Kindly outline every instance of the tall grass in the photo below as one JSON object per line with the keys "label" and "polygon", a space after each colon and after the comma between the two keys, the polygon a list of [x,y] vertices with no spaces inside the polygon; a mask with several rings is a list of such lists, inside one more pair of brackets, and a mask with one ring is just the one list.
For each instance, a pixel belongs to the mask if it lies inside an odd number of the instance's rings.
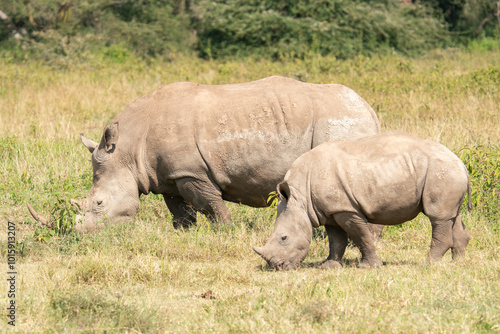
{"label": "tall grass", "polygon": [[[500,123],[500,54],[498,50],[483,52],[440,50],[415,59],[396,57],[355,58],[347,61],[315,56],[279,62],[250,59],[244,62],[228,61],[207,61],[179,56],[170,62],[142,62],[131,57],[120,63],[99,56],[87,63],[56,70],[41,63],[16,63],[0,59],[0,219],[5,232],[7,219],[17,223],[18,277],[17,286],[18,332],[291,332],[487,332],[500,331],[500,257],[499,215],[498,206]],[[200,215],[198,225],[185,232],[172,228],[172,219],[160,196],[142,196],[140,212],[131,223],[105,228],[94,234],[78,236],[72,232],[50,235],[30,217],[25,205],[29,200],[42,214],[70,219],[66,199],[84,197],[90,188],[92,176],[90,156],[79,140],[79,132],[98,141],[105,125],[131,101],[167,83],[187,80],[201,83],[218,84],[253,80],[269,75],[284,75],[310,82],[330,82],[341,83],[354,89],[374,107],[385,130],[398,129],[444,143],[464,160],[472,177],[474,210],[470,213],[463,210],[465,223],[473,236],[464,259],[452,262],[449,255],[440,263],[431,266],[423,265],[430,243],[430,224],[423,214],[405,225],[387,228],[377,251],[385,265],[380,269],[362,270],[356,268],[361,256],[356,248],[348,248],[342,270],[320,270],[315,267],[326,258],[328,252],[324,230],[316,231],[308,256],[300,269],[288,272],[272,272],[251,249],[252,245],[263,245],[273,229],[274,211],[229,204],[235,222],[231,225],[213,225]],[[6,233],[1,233],[1,250],[7,249]],[[3,318],[0,329],[5,332],[9,326]],[[4,290],[2,306],[8,301]]]}

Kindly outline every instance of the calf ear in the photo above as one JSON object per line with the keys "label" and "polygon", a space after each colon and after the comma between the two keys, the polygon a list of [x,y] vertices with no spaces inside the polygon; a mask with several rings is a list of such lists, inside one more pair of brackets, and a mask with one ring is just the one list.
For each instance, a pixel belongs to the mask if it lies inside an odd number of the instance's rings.
{"label": "calf ear", "polygon": [[290,189],[288,185],[287,181],[281,181],[277,186],[277,192],[280,198],[280,199],[284,199],[287,202],[290,196]]}
{"label": "calf ear", "polygon": [[116,122],[106,127],[104,133],[105,151],[108,152],[114,150],[119,137],[119,124],[120,123]]}
{"label": "calf ear", "polygon": [[87,148],[90,152],[91,153],[98,147],[98,143],[95,142],[85,137],[84,136],[82,132],[80,135],[80,138],[82,142]]}

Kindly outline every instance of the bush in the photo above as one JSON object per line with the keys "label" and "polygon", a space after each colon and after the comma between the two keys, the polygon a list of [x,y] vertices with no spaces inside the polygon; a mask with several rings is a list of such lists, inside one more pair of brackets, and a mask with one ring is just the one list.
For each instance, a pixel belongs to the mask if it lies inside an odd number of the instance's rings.
{"label": "bush", "polygon": [[475,39],[470,41],[467,46],[467,49],[471,51],[475,51],[486,52],[490,51],[499,50],[500,48],[500,40],[496,38],[494,38],[488,37],[490,38],[485,38]]}
{"label": "bush", "polygon": [[[167,55],[171,52],[190,46],[189,17],[187,13],[179,9],[182,1],[178,0],[144,0],[136,1],[128,0],[122,1],[100,0],[89,2],[59,2],[55,0],[29,0],[21,2],[12,1],[6,2],[0,0],[0,9],[7,13],[12,24],[18,31],[22,31],[24,36],[19,42],[20,46],[33,56],[44,59],[51,59],[59,57],[81,57],[88,53],[93,53],[97,50],[117,44],[124,46],[140,57]],[[5,33],[6,23],[0,23],[0,39],[6,40],[9,35]]]}
{"label": "bush", "polygon": [[[479,35],[492,39],[498,39],[498,23],[495,16],[497,0],[415,0],[411,3],[400,0],[300,0],[296,1],[284,0],[212,0],[103,0],[74,2],[51,0],[36,0],[14,1],[0,0],[0,9],[8,15],[9,20],[0,20],[0,49],[8,50],[8,57],[20,60],[30,57],[68,65],[71,61],[103,54],[103,50],[115,45],[127,51],[132,56],[145,58],[163,56],[170,57],[173,53],[197,51],[204,58],[257,56],[277,59],[290,58],[308,58],[311,54],[330,55],[343,59],[359,55],[396,52],[406,55],[414,55],[428,49],[450,45],[454,41],[466,43]],[[124,62],[123,57],[111,61]],[[14,29],[18,34],[13,38]]]}
{"label": "bush", "polygon": [[310,52],[317,54],[332,54],[339,58],[347,58],[359,54],[370,54],[395,50],[405,54],[412,54],[424,49],[432,48],[441,45],[447,41],[447,34],[444,24],[435,18],[427,7],[418,4],[412,5],[403,4],[399,1],[351,1],[343,0],[329,1],[325,0],[297,1],[218,0],[218,1],[200,1],[193,9],[196,19],[195,27],[198,33],[197,47],[202,56],[209,58],[222,56],[245,55],[252,53],[275,57],[288,56],[305,58]]}
{"label": "bush", "polygon": [[460,34],[456,35],[459,39],[465,39],[466,43],[468,39],[479,37],[480,34],[486,37],[492,37],[498,39],[499,26],[496,18],[497,12],[498,0],[419,0],[429,5],[435,10],[436,14],[443,18],[449,26],[449,30]]}
{"label": "bush", "polygon": [[471,200],[474,207],[484,212],[489,217],[497,216],[500,212],[500,145],[489,144],[484,146],[478,146],[466,147],[461,150],[461,158],[468,170],[472,186],[472,196]]}

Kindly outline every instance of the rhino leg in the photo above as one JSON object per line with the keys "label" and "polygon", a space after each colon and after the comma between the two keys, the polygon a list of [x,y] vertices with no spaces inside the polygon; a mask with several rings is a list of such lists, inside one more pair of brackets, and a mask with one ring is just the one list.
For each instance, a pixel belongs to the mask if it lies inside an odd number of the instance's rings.
{"label": "rhino leg", "polygon": [[334,215],[334,218],[337,224],[344,229],[351,238],[359,249],[362,255],[361,261],[359,265],[360,268],[378,267],[382,265],[382,263],[375,251],[374,236],[368,225],[368,222],[365,217],[355,213],[349,212],[342,212]]}
{"label": "rhino leg", "polygon": [[453,237],[452,228],[454,219],[442,220],[430,217],[432,228],[432,237],[430,249],[427,260],[428,263],[441,260],[444,255],[453,245]]}
{"label": "rhino leg", "polygon": [[192,178],[183,178],[176,181],[177,186],[180,193],[185,200],[193,205],[196,210],[207,213],[211,220],[219,220],[226,223],[230,223],[232,221],[230,213],[222,199],[222,194],[218,187],[209,180],[200,180]]}
{"label": "rhino leg", "polygon": [[181,197],[169,197],[164,195],[164,200],[168,208],[172,214],[174,222],[173,221],[174,228],[188,228],[196,223],[196,211]]}
{"label": "rhino leg", "polygon": [[376,241],[381,239],[381,234],[385,226],[383,225],[373,224],[369,223],[368,225],[370,230],[372,233]]}
{"label": "rhino leg", "polygon": [[330,253],[326,261],[321,264],[319,268],[326,269],[341,268],[342,266],[341,261],[345,252],[348,242],[347,235],[345,231],[341,228],[337,226],[325,225],[325,227],[328,237]]}
{"label": "rhino leg", "polygon": [[463,223],[460,214],[456,218],[452,230],[453,245],[452,248],[452,258],[455,259],[463,256],[468,243],[471,238],[470,234]]}

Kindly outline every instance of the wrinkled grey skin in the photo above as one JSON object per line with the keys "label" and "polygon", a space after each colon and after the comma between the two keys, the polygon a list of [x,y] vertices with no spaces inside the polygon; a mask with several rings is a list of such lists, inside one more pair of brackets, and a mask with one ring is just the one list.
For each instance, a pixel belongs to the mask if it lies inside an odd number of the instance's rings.
{"label": "wrinkled grey skin", "polygon": [[281,77],[272,77],[248,83],[221,85],[203,85],[185,82],[169,84],[127,106],[106,128],[99,144],[82,136],[82,141],[92,154],[93,185],[87,199],[73,202],[82,208],[81,223],[76,226],[79,232],[92,231],[103,224],[95,224],[100,221],[112,223],[128,219],[137,213],[140,195],[150,193],[161,194],[174,217],[174,225],[186,227],[196,222],[196,210],[225,222],[231,221],[231,216],[223,200],[259,207],[265,206],[268,195],[282,179],[293,161],[300,155],[323,142],[360,138],[381,132],[375,112],[359,95],[344,86],[332,84],[311,84]]}
{"label": "wrinkled grey skin", "polygon": [[310,245],[313,227],[325,226],[328,236],[330,253],[322,268],[340,268],[347,243],[347,236],[351,237],[363,255],[359,267],[376,267],[383,264],[375,252],[374,239],[368,224],[391,225],[401,224],[416,217],[420,211],[429,217],[432,227],[432,239],[427,262],[440,260],[451,247],[453,259],[464,254],[470,235],[461,221],[460,210],[465,194],[469,189],[469,207],[470,211],[470,182],[467,170],[459,158],[441,144],[398,132],[392,132],[352,141],[325,143],[304,154],[295,161],[277,188],[280,195],[274,231],[264,247],[254,247],[255,251],[273,267],[287,269],[298,267],[306,256]]}

